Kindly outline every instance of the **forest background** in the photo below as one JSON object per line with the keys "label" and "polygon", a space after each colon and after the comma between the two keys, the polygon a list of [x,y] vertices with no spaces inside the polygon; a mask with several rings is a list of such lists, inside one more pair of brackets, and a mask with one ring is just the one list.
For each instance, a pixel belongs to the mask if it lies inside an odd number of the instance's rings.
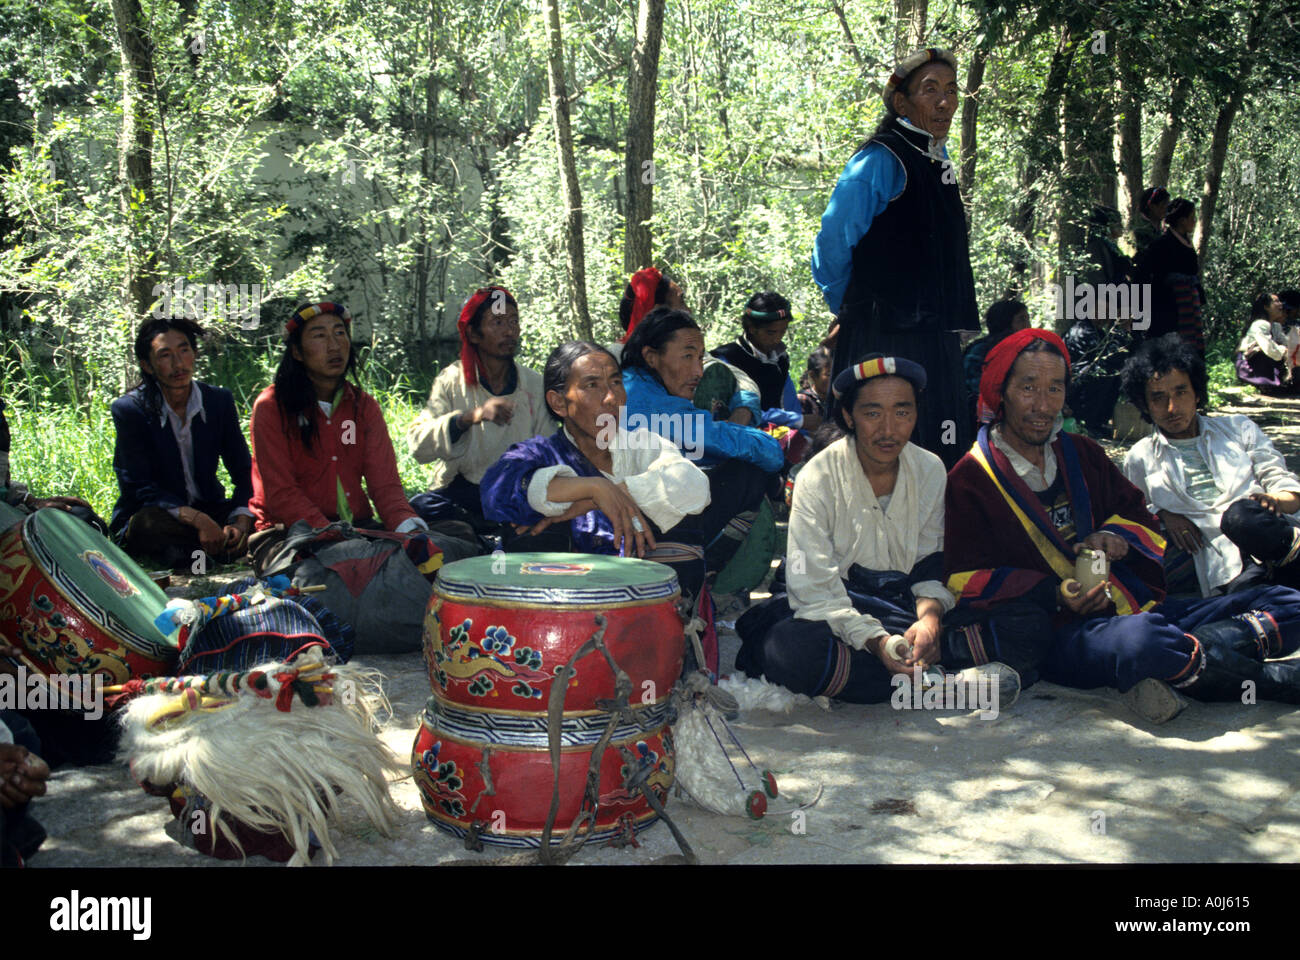
{"label": "forest background", "polygon": [[981,308],[1008,294],[1025,299],[1040,326],[1055,322],[1047,285],[1085,272],[1086,214],[1099,201],[1122,210],[1129,249],[1138,193],[1152,183],[1195,201],[1211,358],[1223,380],[1255,294],[1300,286],[1296,225],[1300,212],[1300,4],[1296,1],[929,2],[925,0],[310,0],[0,0],[0,388],[14,431],[13,475],[41,495],[80,494],[106,516],[116,496],[108,402],[137,380],[131,332],[167,290],[206,292],[198,314],[208,331],[197,376],[232,389],[243,414],[274,373],[286,311],[300,300],[338,298],[352,308],[367,388],[381,400],[409,493],[424,488],[428,470],[407,458],[402,435],[439,368],[456,356],[455,319],[468,293],[485,282],[504,283],[520,301],[524,361],[538,369],[555,344],[576,336],[615,340],[618,302],[628,273],[651,262],[679,280],[712,347],[736,336],[745,298],[763,288],[783,292],[795,305],[788,340],[795,377],[832,320],[807,267],[821,215],[839,173],[882,114],[881,90],[899,53],[920,45],[947,46],[958,56],[962,104],[949,148],[970,215],[972,260]]}

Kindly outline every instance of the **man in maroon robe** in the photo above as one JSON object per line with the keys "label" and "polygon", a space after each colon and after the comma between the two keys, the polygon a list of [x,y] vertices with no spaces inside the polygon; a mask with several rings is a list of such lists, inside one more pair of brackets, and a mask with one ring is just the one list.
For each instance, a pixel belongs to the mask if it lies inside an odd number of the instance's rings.
{"label": "man in maroon robe", "polygon": [[[1154,723],[1170,720],[1184,706],[1174,687],[1200,700],[1238,700],[1249,681],[1258,697],[1300,704],[1300,665],[1264,662],[1300,648],[1300,591],[1273,586],[1206,600],[1166,599],[1162,565],[1165,543],[1138,490],[1119,471],[1096,442],[1059,430],[1069,377],[1069,352],[1054,333],[1030,328],[1013,334],[990,351],[981,381],[981,399],[995,419],[981,428],[976,442],[950,472],[945,501],[945,575],[960,609],[990,610],[1010,600],[1034,599],[1053,615],[1054,640],[1038,670],[1049,681],[1078,688],[1116,687],[1130,706]],[[1076,556],[1084,547],[1106,554],[1108,577],[1085,593],[1075,578]]]}

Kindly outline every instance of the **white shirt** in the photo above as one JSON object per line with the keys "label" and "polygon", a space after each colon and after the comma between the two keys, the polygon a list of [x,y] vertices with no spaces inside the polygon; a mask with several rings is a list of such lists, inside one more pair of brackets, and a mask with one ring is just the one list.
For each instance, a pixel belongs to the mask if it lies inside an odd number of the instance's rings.
{"label": "white shirt", "polygon": [[[200,495],[194,476],[194,459],[192,427],[195,416],[202,417],[206,424],[206,415],[203,405],[201,392],[193,381],[183,417],[170,406],[160,387],[159,392],[161,403],[160,426],[169,423],[179,448],[188,504],[199,501]],[[254,516],[247,506],[235,508],[227,518],[213,517],[214,522],[221,524],[238,516]],[[180,506],[167,510],[171,515],[179,519]]]}
{"label": "white shirt", "polygon": [[1281,324],[1260,318],[1251,322],[1245,335],[1239,344],[1238,351],[1247,355],[1259,352],[1276,361],[1282,360],[1287,354],[1287,335]]}
{"label": "white shirt", "polygon": [[[1255,493],[1300,492],[1300,477],[1288,470],[1284,459],[1258,425],[1244,415],[1199,416],[1198,450],[1214,471],[1219,494],[1212,504],[1195,498],[1189,491],[1182,458],[1162,432],[1158,431],[1134,444],[1124,458],[1123,473],[1144,494],[1149,511],[1165,510],[1186,516],[1200,532],[1205,545],[1193,557],[1203,596],[1237,576],[1243,568],[1240,551],[1218,528],[1228,506]],[[1280,514],[1291,523],[1300,525],[1297,515]]]}
{"label": "white shirt", "polygon": [[[684,457],[676,444],[658,434],[642,428],[632,431],[619,430],[616,443],[610,446],[612,472],[600,471],[604,477],[614,483],[624,483],[639,508],[662,532],[671,529],[687,515],[700,513],[710,502],[709,479],[700,468]],[[527,492],[530,506],[544,516],[559,516],[572,505],[568,502],[554,502],[547,498],[549,483],[556,477],[577,477],[576,472],[567,464],[537,468],[530,481]],[[565,434],[572,443],[573,439],[565,427]]]}
{"label": "white shirt", "polygon": [[1013,448],[1003,437],[1003,426],[1001,422],[994,424],[990,432],[991,441],[1007,458],[1010,464],[1017,474],[1033,492],[1040,493],[1050,488],[1056,478],[1058,467],[1055,453],[1051,446],[1060,431],[1062,420],[1058,415],[1057,421],[1044,448],[1044,468],[1040,470],[1037,466]]}
{"label": "white shirt", "polygon": [[485,403],[494,396],[480,383],[470,386],[465,384],[459,359],[438,373],[426,405],[406,432],[406,439],[411,456],[419,463],[436,463],[431,489],[443,488],[459,474],[474,484],[480,483],[484,474],[512,444],[552,432],[555,423],[545,402],[541,374],[516,363],[517,381],[515,391],[505,396],[514,403],[513,417],[508,424],[482,422],[472,425],[453,442],[452,425],[459,416]]}
{"label": "white shirt", "polygon": [[[872,570],[909,572],[919,560],[943,549],[945,470],[941,458],[910,443],[903,447],[896,484],[884,507],[874,493],[857,456],[852,435],[836,441],[804,465],[794,486],[789,526],[786,580],[790,604],[797,619],[826,621],[840,640],[861,650],[869,639],[888,634],[878,619],[855,611],[843,583],[853,563]],[[952,594],[937,579],[913,584],[912,596],[935,598],[945,613],[956,605]]]}

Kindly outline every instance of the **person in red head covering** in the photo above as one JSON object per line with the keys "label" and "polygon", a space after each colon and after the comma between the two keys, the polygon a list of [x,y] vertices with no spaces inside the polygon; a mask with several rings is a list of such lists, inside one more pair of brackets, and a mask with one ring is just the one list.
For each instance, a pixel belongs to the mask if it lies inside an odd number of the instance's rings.
{"label": "person in red head covering", "polygon": [[[959,610],[991,611],[1008,602],[1036,602],[1053,617],[1053,630],[1036,672],[1049,681],[1078,688],[1114,687],[1143,719],[1162,724],[1185,706],[1175,689],[1201,700],[1239,700],[1243,680],[1251,680],[1262,697],[1300,703],[1300,670],[1262,662],[1264,656],[1300,647],[1300,591],[1273,586],[1213,598],[1167,598],[1162,564],[1165,542],[1141,492],[1123,476],[1096,441],[1060,430],[1071,362],[1064,343],[1054,333],[1030,328],[1009,336],[988,353],[979,394],[993,421],[981,427],[976,442],[949,473],[945,502],[944,571]],[[969,638],[973,653],[984,640],[976,633]],[[1097,581],[1086,590],[1080,581]]]}
{"label": "person in red head covering", "polygon": [[412,498],[411,507],[429,523],[450,519],[466,520],[482,533],[496,527],[483,518],[479,484],[484,474],[512,444],[553,431],[540,374],[514,361],[521,337],[517,302],[505,287],[494,285],[477,289],[462,306],[457,325],[461,348],[459,358],[440,372],[433,383],[428,402],[406,433],[408,449],[417,462],[436,464],[431,491]]}

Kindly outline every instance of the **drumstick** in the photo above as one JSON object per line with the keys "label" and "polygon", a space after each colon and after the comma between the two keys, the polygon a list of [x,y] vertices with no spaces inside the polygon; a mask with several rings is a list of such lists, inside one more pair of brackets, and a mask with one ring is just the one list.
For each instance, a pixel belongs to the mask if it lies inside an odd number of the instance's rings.
{"label": "drumstick", "polygon": [[318,584],[316,585],[312,585],[293,588],[301,594],[322,592],[329,588],[327,584]]}

